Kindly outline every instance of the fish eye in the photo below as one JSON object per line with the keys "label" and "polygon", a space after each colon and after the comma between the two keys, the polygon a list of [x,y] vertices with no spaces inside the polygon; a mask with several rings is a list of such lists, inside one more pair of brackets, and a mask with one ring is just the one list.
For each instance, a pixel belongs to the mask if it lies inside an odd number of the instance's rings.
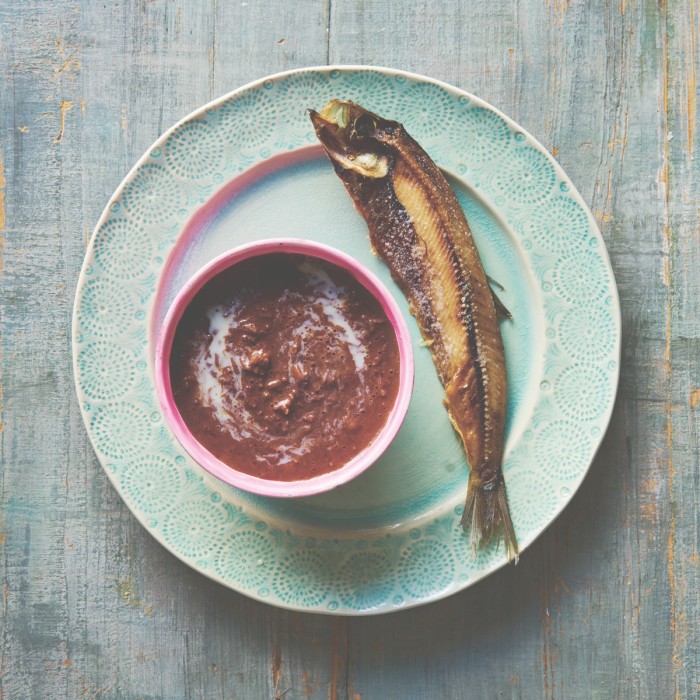
{"label": "fish eye", "polygon": [[367,114],[362,114],[356,121],[354,126],[357,134],[361,136],[368,136],[375,128],[375,123],[373,118]]}

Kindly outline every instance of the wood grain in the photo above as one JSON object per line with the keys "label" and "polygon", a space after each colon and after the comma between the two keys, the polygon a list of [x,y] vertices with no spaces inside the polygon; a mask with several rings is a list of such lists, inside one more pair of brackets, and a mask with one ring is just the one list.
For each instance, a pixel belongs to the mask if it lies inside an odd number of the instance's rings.
{"label": "wood grain", "polygon": [[[690,698],[700,694],[698,510],[700,487],[700,239],[696,44],[700,13],[694,0],[515,0],[402,3],[398,0],[260,0],[196,3],[168,0],[99,3],[8,0],[0,5],[0,372],[2,635],[0,642],[0,696],[7,698],[380,698]],[[382,618],[341,619],[279,611],[222,588],[176,561],[140,527],[113,490],[92,453],[73,394],[69,330],[73,296],[87,238],[111,192],[154,139],[192,109],[250,80],[284,69],[330,62],[387,65],[431,75],[473,92],[505,111],[552,151],[592,208],[610,251],[622,301],[624,332],[622,376],[614,419],[588,477],[564,515],[512,566],[446,601]]]}

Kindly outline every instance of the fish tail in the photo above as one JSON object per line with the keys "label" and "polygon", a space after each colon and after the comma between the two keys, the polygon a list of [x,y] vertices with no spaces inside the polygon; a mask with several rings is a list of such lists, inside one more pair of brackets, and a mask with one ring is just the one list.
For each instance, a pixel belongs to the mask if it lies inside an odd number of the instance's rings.
{"label": "fish tail", "polygon": [[474,548],[489,544],[493,539],[503,535],[508,559],[514,559],[517,564],[519,552],[516,538],[507,503],[505,484],[502,477],[494,481],[484,484],[479,483],[473,471],[470,475],[465,506],[461,521],[462,528],[466,531],[471,523],[471,540]]}

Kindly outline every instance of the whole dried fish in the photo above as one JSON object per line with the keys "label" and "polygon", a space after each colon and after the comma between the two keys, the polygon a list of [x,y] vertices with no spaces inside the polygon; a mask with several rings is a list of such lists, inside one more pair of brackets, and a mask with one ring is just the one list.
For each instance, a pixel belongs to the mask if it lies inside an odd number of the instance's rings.
{"label": "whole dried fish", "polygon": [[502,465],[507,391],[504,352],[497,319],[498,302],[490,288],[463,211],[441,171],[399,122],[384,119],[352,102],[333,100],[320,112],[309,111],[317,135],[356,206],[368,224],[371,243],[407,297],[432,356],[445,392],[444,403],[453,425],[463,441],[470,468],[470,474],[462,525],[466,531],[471,521],[474,546],[484,545],[503,534],[508,557],[518,556],[518,547],[508,508]]}

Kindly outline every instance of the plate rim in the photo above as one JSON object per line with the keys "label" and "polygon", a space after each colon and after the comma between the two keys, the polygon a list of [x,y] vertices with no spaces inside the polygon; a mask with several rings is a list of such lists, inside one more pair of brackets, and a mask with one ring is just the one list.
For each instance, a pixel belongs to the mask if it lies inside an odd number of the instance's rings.
{"label": "plate rim", "polygon": [[[550,152],[526,129],[492,104],[468,91],[441,80],[418,73],[389,67],[360,64],[331,64],[300,67],[277,72],[252,80],[192,110],[160,135],[128,171],[109,198],[91,233],[74,290],[75,294],[71,320],[71,347],[73,378],[80,412],[90,444],[97,459],[123,503],[144,529],[163,547],[190,568],[225,587],[256,601],[282,609],[314,614],[355,617],[392,613],[436,602],[465,590],[508,564],[508,560],[498,560],[472,575],[467,581],[460,582],[426,598],[395,605],[388,602],[377,608],[352,609],[347,606],[337,610],[322,609],[264,598],[245,588],[239,588],[225,581],[211,570],[201,567],[171,546],[161,534],[148,525],[146,516],[132,509],[120,487],[118,479],[106,466],[107,458],[102,458],[93,444],[89,418],[85,406],[87,398],[80,384],[79,353],[79,311],[80,293],[88,278],[87,270],[93,256],[97,234],[109,218],[113,207],[150,157],[151,151],[164,145],[172,134],[182,126],[205,115],[238,95],[260,87],[266,83],[308,73],[377,73],[435,85],[456,97],[467,97],[473,104],[496,114],[506,123],[513,133],[522,133],[528,143],[543,155],[554,169],[559,178],[568,184],[567,192],[585,212],[592,234],[598,238],[603,247],[599,252],[611,282],[608,292],[612,295],[611,314],[614,324],[614,348],[610,355],[615,357],[616,365],[611,375],[611,393],[609,402],[599,421],[601,433],[585,469],[576,483],[571,486],[570,493],[543,528],[520,549],[521,554],[547,531],[567,508],[582,485],[600,451],[611,422],[618,396],[621,371],[621,352],[622,322],[619,292],[608,250],[598,224],[589,207],[573,182]],[[237,177],[248,171],[250,166]]]}

